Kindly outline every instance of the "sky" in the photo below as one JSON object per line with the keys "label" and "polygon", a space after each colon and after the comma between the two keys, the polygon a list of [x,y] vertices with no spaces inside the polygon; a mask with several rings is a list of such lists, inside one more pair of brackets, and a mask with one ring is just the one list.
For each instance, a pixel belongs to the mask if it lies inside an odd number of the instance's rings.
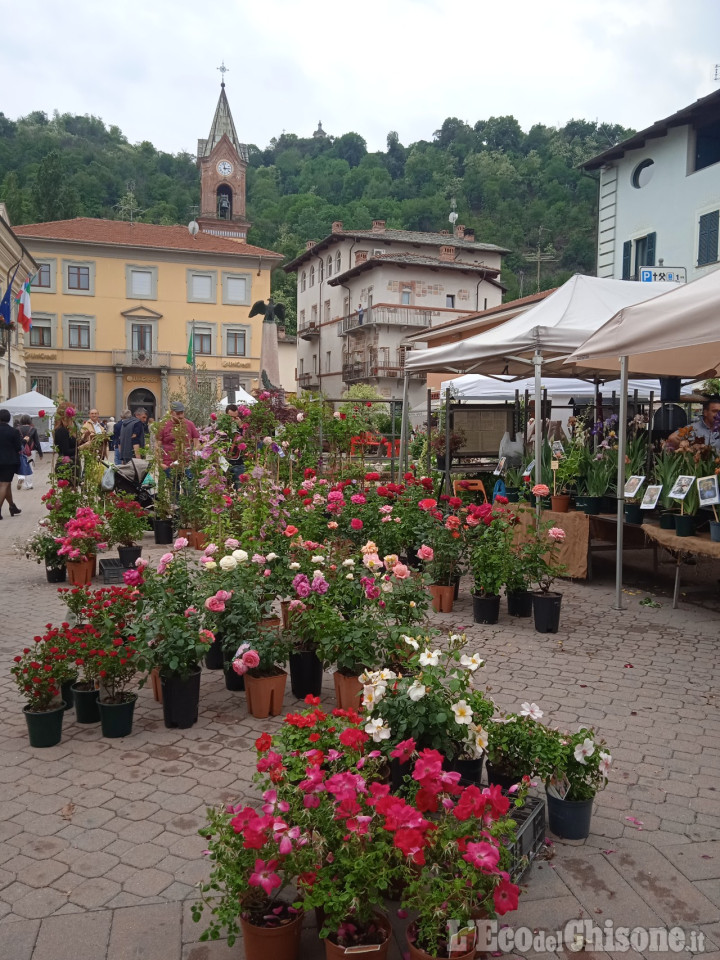
{"label": "sky", "polygon": [[226,90],[240,140],[263,148],[283,131],[309,137],[320,120],[328,133],[339,135],[353,130],[365,138],[370,150],[384,149],[388,132],[396,130],[403,144],[430,138],[448,116],[474,124],[478,119],[512,114],[526,132],[535,122],[557,127],[572,119],[596,120],[641,129],[719,88],[713,76],[720,61],[720,2],[716,0],[495,0],[270,0],[117,0],[38,0],[31,12],[12,0],[0,0],[4,34],[16,40],[5,43],[0,61],[0,109],[12,120],[36,110],[91,114],[120,127],[131,143],[149,140],[160,150],[195,152],[197,138],[207,137],[218,96],[221,64],[227,65]]}

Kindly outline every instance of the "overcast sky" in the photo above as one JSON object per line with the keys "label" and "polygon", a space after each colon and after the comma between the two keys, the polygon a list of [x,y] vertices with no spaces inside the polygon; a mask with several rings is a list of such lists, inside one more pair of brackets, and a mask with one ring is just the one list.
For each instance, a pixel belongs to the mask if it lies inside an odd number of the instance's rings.
{"label": "overcast sky", "polygon": [[0,0],[5,40],[0,61],[0,110],[13,119],[35,110],[92,114],[120,127],[131,142],[147,140],[166,152],[195,151],[197,137],[207,137],[219,90],[221,61],[227,65],[226,88],[240,140],[263,147],[283,131],[309,136],[321,120],[328,133],[358,132],[372,149],[384,149],[387,132],[396,129],[403,144],[430,138],[446,117],[455,116],[471,124],[491,116],[514,114],[525,131],[538,122],[556,127],[573,118],[613,122],[640,129],[720,87],[714,80],[715,64],[720,62],[720,2],[713,0],[491,0],[249,0],[116,0],[42,0],[28,8],[11,0]]}

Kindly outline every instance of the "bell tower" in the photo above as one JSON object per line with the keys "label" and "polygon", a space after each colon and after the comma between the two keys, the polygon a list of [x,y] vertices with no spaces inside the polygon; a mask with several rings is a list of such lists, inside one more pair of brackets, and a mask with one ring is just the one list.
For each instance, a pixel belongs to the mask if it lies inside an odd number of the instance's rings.
{"label": "bell tower", "polygon": [[248,149],[238,138],[225,91],[224,75],[228,70],[223,63],[219,69],[222,75],[221,92],[208,138],[198,140],[197,163],[201,173],[201,192],[200,215],[196,218],[202,232],[227,237],[245,242],[250,224],[246,218],[246,173],[248,162]]}

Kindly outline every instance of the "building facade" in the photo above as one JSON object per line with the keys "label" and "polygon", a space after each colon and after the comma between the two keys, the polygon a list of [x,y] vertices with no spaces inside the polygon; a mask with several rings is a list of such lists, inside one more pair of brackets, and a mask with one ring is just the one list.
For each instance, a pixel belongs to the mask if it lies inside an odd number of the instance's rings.
{"label": "building facade", "polygon": [[[464,314],[500,304],[504,287],[500,281],[501,259],[506,250],[493,245],[476,242],[473,233],[458,225],[453,233],[428,233],[388,229],[384,221],[376,220],[371,230],[347,231],[340,222],[333,223],[331,234],[318,243],[308,242],[306,251],[285,267],[285,271],[297,273],[298,348],[297,355],[297,385],[304,390],[321,390],[328,398],[337,399],[353,383],[372,383],[383,396],[396,397],[401,394],[404,372],[405,338],[410,334]],[[425,388],[424,375],[414,373],[410,383],[411,400],[418,400]]]}
{"label": "building facade", "polygon": [[16,227],[17,235],[32,253],[39,267],[32,286],[33,326],[25,341],[28,382],[35,380],[40,391],[49,396],[61,393],[82,413],[96,406],[102,416],[118,416],[123,408],[145,406],[153,417],[164,415],[170,394],[180,388],[190,369],[187,362],[191,332],[198,376],[215,381],[221,396],[241,386],[250,393],[259,386],[262,316],[248,318],[252,303],[269,298],[271,270],[283,260],[280,254],[246,244],[248,222],[245,217],[245,174],[248,150],[237,138],[223,83],[209,138],[198,142],[198,163],[201,173],[200,216],[187,227],[84,218]]}
{"label": "building facade", "polygon": [[599,171],[599,198],[597,276],[606,278],[643,279],[640,270],[642,266],[658,267],[658,274],[673,268],[684,268],[688,282],[718,267],[718,227],[720,215],[720,94],[719,90],[598,155],[582,165],[589,171]]}
{"label": "building facade", "polygon": [[27,249],[15,234],[11,226],[5,205],[0,202],[0,301],[6,292],[9,284],[12,284],[10,309],[11,323],[9,327],[0,321],[0,402],[26,392],[30,385],[27,379],[25,363],[25,340],[23,332],[17,326],[17,305],[14,300],[19,294],[23,283],[36,272],[37,265]]}

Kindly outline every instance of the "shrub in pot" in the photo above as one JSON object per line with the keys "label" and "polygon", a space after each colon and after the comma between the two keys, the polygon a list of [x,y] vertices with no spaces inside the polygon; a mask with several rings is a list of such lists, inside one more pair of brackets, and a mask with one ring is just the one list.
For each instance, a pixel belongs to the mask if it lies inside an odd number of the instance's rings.
{"label": "shrub in pot", "polygon": [[30,745],[34,747],[50,747],[60,742],[62,734],[62,723],[65,706],[59,699],[60,685],[54,674],[56,665],[51,638],[49,643],[39,636],[31,647],[24,648],[21,654],[14,657],[11,671],[19,691],[25,701],[24,712],[28,729]]}
{"label": "shrub in pot", "polygon": [[110,493],[106,499],[105,516],[109,544],[117,546],[120,557],[126,568],[131,567],[140,554],[141,548],[137,547],[138,543],[142,541],[147,525],[147,515],[141,506],[135,499]]}
{"label": "shrub in pot", "polygon": [[545,735],[548,745],[548,752],[556,754],[554,761],[542,772],[545,776],[550,829],[559,836],[568,839],[582,839],[589,836],[593,803],[596,793],[607,785],[612,759],[605,742],[591,729],[584,727],[572,734],[546,730]]}
{"label": "shrub in pot", "polygon": [[26,557],[35,559],[38,564],[44,563],[48,582],[64,582],[66,574],[66,566],[64,557],[59,554],[60,544],[47,527],[41,525],[34,535],[27,542],[25,548]]}
{"label": "shrub in pot", "polygon": [[525,702],[518,713],[502,714],[489,720],[487,724],[487,769],[489,782],[498,784],[507,790],[525,777],[530,777],[538,773],[539,768],[547,767],[545,733],[546,728],[539,722],[543,714],[537,704]]}
{"label": "shrub in pot", "polygon": [[566,569],[557,559],[558,551],[566,536],[565,531],[559,527],[541,523],[529,533],[521,548],[523,560],[526,564],[532,582],[536,583],[539,589],[533,596],[533,612],[535,620],[535,627],[538,632],[558,632],[562,595],[550,589],[556,578]]}
{"label": "shrub in pot", "polygon": [[241,645],[232,661],[232,668],[237,674],[245,676],[245,688],[249,712],[256,718],[262,719],[281,714],[287,677],[285,669],[290,650],[290,642],[276,626],[259,627],[256,638]]}
{"label": "shrub in pot", "polygon": [[108,738],[119,738],[129,735],[132,729],[134,710],[137,694],[126,689],[137,673],[138,660],[134,636],[125,637],[118,631],[112,631],[103,636],[97,651],[99,662],[98,678],[99,688],[98,708],[100,716],[102,735]]}
{"label": "shrub in pot", "polygon": [[470,553],[470,570],[474,580],[473,605],[475,623],[496,623],[499,615],[500,592],[507,579],[507,558],[511,550],[512,536],[511,515],[505,509],[506,497],[498,497],[494,506],[483,505],[478,511],[479,524],[475,528],[475,538]]}

